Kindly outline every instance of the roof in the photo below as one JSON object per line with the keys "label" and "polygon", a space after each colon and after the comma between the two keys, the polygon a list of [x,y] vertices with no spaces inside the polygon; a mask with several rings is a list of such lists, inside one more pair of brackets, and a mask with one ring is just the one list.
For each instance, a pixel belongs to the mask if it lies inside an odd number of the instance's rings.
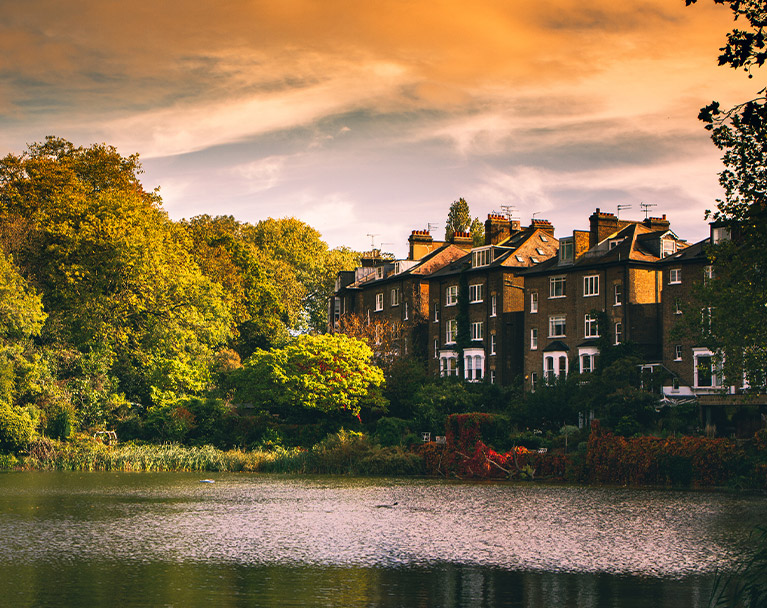
{"label": "roof", "polygon": [[644,263],[651,263],[659,261],[660,257],[650,250],[649,244],[653,243],[667,235],[671,235],[677,242],[678,239],[674,233],[668,230],[651,230],[641,224],[633,223],[611,234],[572,262],[568,261],[562,261],[556,257],[541,263],[522,274],[539,274],[570,271],[575,269],[629,262]]}
{"label": "roof", "polygon": [[571,349],[567,344],[560,340],[555,340],[550,343],[547,347],[543,349],[543,352],[551,352],[568,351]]}

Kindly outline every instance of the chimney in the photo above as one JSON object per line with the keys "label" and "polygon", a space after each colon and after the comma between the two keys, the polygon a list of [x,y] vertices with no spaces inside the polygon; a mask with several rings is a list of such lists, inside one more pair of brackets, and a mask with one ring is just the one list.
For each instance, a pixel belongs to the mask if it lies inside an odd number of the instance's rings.
{"label": "chimney", "polygon": [[670,229],[670,221],[666,217],[666,213],[660,218],[649,217],[643,220],[642,224],[648,228],[654,231],[665,231]]}
{"label": "chimney", "polygon": [[[589,248],[593,247],[615,232],[619,229],[619,224],[617,216],[611,213],[606,212],[602,212],[597,207],[595,211],[589,218],[590,224],[590,229]],[[622,222],[622,224],[627,224],[632,222]]]}
{"label": "chimney", "polygon": [[552,224],[548,220],[544,219],[532,219],[531,223],[530,228],[535,229],[539,229],[549,234],[553,237],[554,235],[554,228]]}
{"label": "chimney", "polygon": [[473,246],[473,239],[472,235],[468,232],[455,232],[450,240],[451,243],[464,249],[470,250]]}
{"label": "chimney", "polygon": [[499,214],[488,214],[485,224],[485,245],[494,245],[499,243],[506,239],[511,235],[512,227],[512,222],[504,216]]}
{"label": "chimney", "polygon": [[380,249],[374,249],[368,252],[364,252],[361,256],[361,267],[374,267],[379,265],[383,263]]}
{"label": "chimney", "polygon": [[408,240],[409,244],[409,255],[408,259],[413,260],[419,260],[429,253],[434,249],[433,239],[428,230],[413,230]]}

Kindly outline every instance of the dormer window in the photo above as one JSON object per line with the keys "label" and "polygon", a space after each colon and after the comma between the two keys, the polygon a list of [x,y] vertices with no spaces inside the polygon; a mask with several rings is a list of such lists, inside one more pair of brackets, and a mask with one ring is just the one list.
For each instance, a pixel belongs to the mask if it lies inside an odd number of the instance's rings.
{"label": "dormer window", "polygon": [[539,255],[544,255],[544,251],[540,248],[536,248],[536,253]]}
{"label": "dormer window", "polygon": [[711,229],[711,238],[712,244],[717,244],[723,241],[730,240],[731,236],[730,229],[726,227],[716,227]]}
{"label": "dormer window", "polygon": [[540,235],[539,233],[539,237],[542,242],[548,242],[548,238],[545,234],[541,233]]}
{"label": "dormer window", "polygon": [[572,239],[561,239],[560,241],[559,258],[560,262],[572,262],[573,258],[574,244]]}
{"label": "dormer window", "polygon": [[611,250],[619,245],[625,239],[621,238],[619,239],[611,239],[609,242],[609,250]]}
{"label": "dormer window", "polygon": [[475,268],[489,265],[491,260],[490,255],[490,248],[477,250],[472,252],[472,268]]}
{"label": "dormer window", "polygon": [[539,262],[538,258],[531,256],[530,259],[533,264],[535,264],[539,263]]}
{"label": "dormer window", "polygon": [[384,277],[384,270],[383,266],[379,266],[377,267],[376,268],[376,279],[383,279]]}
{"label": "dormer window", "polygon": [[676,241],[670,238],[663,238],[662,241],[662,257],[667,257],[674,254],[676,251]]}
{"label": "dormer window", "polygon": [[520,255],[515,255],[516,260],[520,263],[524,263],[524,258]]}

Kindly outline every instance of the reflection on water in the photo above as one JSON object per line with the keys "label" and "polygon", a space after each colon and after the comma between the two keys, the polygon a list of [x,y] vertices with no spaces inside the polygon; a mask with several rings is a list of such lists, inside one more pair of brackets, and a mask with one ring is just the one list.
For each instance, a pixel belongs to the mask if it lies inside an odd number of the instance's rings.
{"label": "reflection on water", "polygon": [[767,503],[764,498],[705,493],[607,488],[586,488],[494,483],[478,484],[437,481],[218,475],[215,484],[200,484],[198,474],[33,473],[0,475],[0,577],[14,581],[13,592],[0,597],[0,606],[77,605],[195,605],[460,606],[706,606],[713,570],[727,566],[755,523],[762,521]]}

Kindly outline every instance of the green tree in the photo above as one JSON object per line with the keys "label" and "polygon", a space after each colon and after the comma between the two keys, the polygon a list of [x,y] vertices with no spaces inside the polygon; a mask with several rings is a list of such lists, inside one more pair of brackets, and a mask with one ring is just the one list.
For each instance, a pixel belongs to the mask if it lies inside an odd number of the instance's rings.
{"label": "green tree", "polygon": [[170,221],[161,207],[158,193],[145,191],[139,182],[140,166],[137,156],[123,157],[111,146],[76,147],[64,140],[50,137],[44,143],[31,145],[23,155],[7,155],[0,163],[0,242],[15,260],[26,279],[40,291],[48,316],[40,338],[45,346],[73,348],[83,356],[95,356],[116,388],[131,400],[145,402],[201,392],[207,387],[213,351],[229,337],[229,312],[220,287],[206,278],[191,258],[185,233]]}
{"label": "green tree", "polygon": [[485,232],[484,225],[476,216],[472,221],[470,226],[469,231],[472,237],[473,246],[478,247],[484,245],[485,239]]}
{"label": "green tree", "polygon": [[371,363],[372,351],[364,342],[341,334],[327,335],[299,335],[283,348],[256,351],[245,363],[243,367],[232,372],[230,379],[236,401],[242,403],[252,403],[263,409],[287,412],[298,409],[313,410],[326,413],[348,412],[355,416],[359,416],[361,408],[382,384],[384,379],[382,371]]}
{"label": "green tree", "polygon": [[[725,192],[725,199],[717,201],[717,211],[705,214],[720,226],[729,230],[733,240],[724,240],[712,245],[708,253],[714,268],[714,278],[701,285],[695,307],[704,314],[685,315],[692,326],[698,342],[720,355],[726,384],[740,385],[744,377],[753,390],[767,391],[767,210],[767,173],[765,159],[767,148],[767,98],[762,88],[756,98],[725,111],[718,102],[713,102],[701,110],[699,117],[711,132],[714,144],[723,152],[724,171],[720,173],[720,182]],[[713,0],[719,4],[728,5],[737,21],[746,27],[729,32],[726,46],[721,49],[719,64],[745,70],[751,78],[755,69],[763,65],[767,56],[765,29],[767,25],[767,10],[762,0]],[[697,0],[686,0],[687,5],[692,4]]]}
{"label": "green tree", "polygon": [[445,239],[450,240],[456,232],[465,232],[469,231],[471,224],[471,216],[469,206],[467,202],[464,198],[460,198],[451,204],[447,217]]}

